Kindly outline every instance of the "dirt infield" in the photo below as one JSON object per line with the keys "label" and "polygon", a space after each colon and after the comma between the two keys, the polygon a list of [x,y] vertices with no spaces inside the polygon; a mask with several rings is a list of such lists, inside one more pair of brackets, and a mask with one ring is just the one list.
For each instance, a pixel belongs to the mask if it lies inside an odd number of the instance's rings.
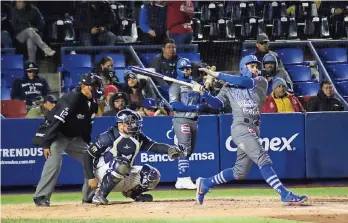
{"label": "dirt infield", "polygon": [[309,200],[305,205],[298,207],[286,207],[282,206],[277,198],[241,197],[242,198],[207,199],[204,205],[196,205],[194,200],[163,200],[150,203],[120,202],[115,202],[111,205],[103,206],[89,205],[73,203],[57,203],[48,208],[36,208],[33,204],[11,205],[6,205],[2,206],[2,218],[73,218],[78,219],[99,218],[162,218],[215,217],[251,216],[260,217],[266,217],[315,222],[323,222],[328,223],[333,222],[337,223],[342,222],[348,222],[348,198],[316,197]]}

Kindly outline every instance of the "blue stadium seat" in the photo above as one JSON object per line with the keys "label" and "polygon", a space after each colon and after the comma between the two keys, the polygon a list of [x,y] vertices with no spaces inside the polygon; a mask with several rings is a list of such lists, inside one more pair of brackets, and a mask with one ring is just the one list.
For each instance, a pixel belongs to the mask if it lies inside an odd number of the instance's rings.
{"label": "blue stadium seat", "polygon": [[3,86],[1,88],[1,100],[11,100],[11,88],[10,88]]}
{"label": "blue stadium seat", "polygon": [[125,83],[124,79],[124,75],[125,69],[123,68],[115,68],[115,71],[116,75],[118,78],[120,82],[121,83]]}
{"label": "blue stadium seat", "polygon": [[1,72],[1,79],[5,81],[6,82],[2,84],[3,86],[12,87],[14,80],[18,78],[22,78],[24,75],[25,74],[23,70],[12,70],[2,69]]}
{"label": "blue stadium seat", "polygon": [[149,67],[151,65],[152,61],[156,55],[160,54],[158,53],[141,53],[139,54],[138,54],[140,59],[144,65],[145,67]]}
{"label": "blue stadium seat", "polygon": [[340,96],[348,96],[348,81],[343,81],[339,82],[336,82],[336,87],[337,91],[342,95]]}
{"label": "blue stadium seat", "polygon": [[317,50],[320,57],[323,61],[330,63],[338,63],[347,62],[347,48],[322,48]]}
{"label": "blue stadium seat", "polygon": [[256,50],[257,49],[244,49],[242,52],[242,57],[246,57],[245,56],[253,54]]}
{"label": "blue stadium seat", "polygon": [[332,64],[327,66],[327,70],[330,75],[331,78],[337,81],[344,80],[348,80],[348,63],[344,64]]}
{"label": "blue stadium seat", "polygon": [[66,69],[67,70],[77,68],[90,68],[92,67],[91,56],[86,54],[69,54],[67,55],[63,55],[62,58],[62,68]]}
{"label": "blue stadium seat", "polygon": [[189,59],[192,62],[199,62],[201,61],[200,56],[200,54],[198,53],[189,52],[191,53],[184,52],[186,53],[177,53],[178,56]]}
{"label": "blue stadium seat", "polygon": [[310,67],[301,65],[295,65],[291,66],[286,66],[285,68],[290,76],[292,81],[295,82],[307,82],[312,80],[311,75],[311,71]]}
{"label": "blue stadium seat", "polygon": [[72,68],[67,71],[64,72],[64,92],[65,92],[70,89],[78,86],[79,84],[81,74],[82,75],[88,72],[90,72],[91,69],[87,67],[85,68]]}
{"label": "blue stadium seat", "polygon": [[96,55],[95,59],[95,63],[99,62],[103,57],[108,56],[112,58],[113,60],[113,67],[116,68],[122,68],[126,66],[125,56],[122,54],[114,54],[103,53]]}
{"label": "blue stadium seat", "polygon": [[281,60],[284,65],[288,65],[293,64],[291,65],[298,64],[306,64],[304,61],[304,56],[303,51],[302,49],[292,48],[284,48],[282,49],[278,49],[274,51],[279,55],[279,56]]}
{"label": "blue stadium seat", "polygon": [[24,65],[23,56],[21,55],[2,55],[1,58],[1,68],[2,70],[7,69],[12,69],[10,70],[16,69],[24,70]]}
{"label": "blue stadium seat", "polygon": [[317,95],[318,91],[320,87],[318,83],[310,82],[297,82],[299,83],[294,83],[294,91],[296,95],[307,96],[313,96]]}

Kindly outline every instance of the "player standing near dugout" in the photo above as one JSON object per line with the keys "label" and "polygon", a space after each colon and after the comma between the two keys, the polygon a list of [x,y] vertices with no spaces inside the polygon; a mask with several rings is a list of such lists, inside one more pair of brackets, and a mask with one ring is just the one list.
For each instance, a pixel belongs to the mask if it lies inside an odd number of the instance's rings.
{"label": "player standing near dugout", "polygon": [[[91,73],[86,73],[80,77],[80,86],[72,91],[69,92],[59,99],[54,109],[49,112],[47,119],[50,124],[46,130],[43,139],[42,146],[44,149],[44,155],[46,160],[41,177],[36,189],[33,199],[37,207],[50,206],[50,198],[54,190],[58,178],[62,163],[62,153],[65,152],[82,163],[84,155],[91,140],[92,126],[94,118],[98,110],[98,98],[102,95],[101,80],[99,76]],[[94,192],[88,186],[88,182],[86,178],[83,187],[83,202],[91,203]]]}
{"label": "player standing near dugout", "polygon": [[[173,83],[169,89],[169,95],[170,103],[174,111],[173,126],[175,133],[175,137],[174,141],[179,145],[183,147],[187,153],[187,157],[181,157],[178,161],[178,177],[175,186],[178,189],[196,189],[195,185],[191,180],[189,168],[189,156],[193,153],[197,136],[198,125],[197,124],[200,110],[202,110],[201,97],[200,93],[193,91],[193,89],[187,86],[176,83]],[[191,70],[191,62],[185,58],[180,58],[177,63],[177,79],[188,83],[192,83]],[[200,89],[200,85],[195,85]]]}
{"label": "player standing near dugout", "polygon": [[231,128],[231,133],[234,141],[238,147],[237,152],[237,159],[233,168],[229,168],[210,178],[198,178],[196,182],[197,189],[196,198],[199,204],[203,204],[204,197],[209,190],[216,185],[225,183],[234,179],[240,180],[246,177],[254,161],[257,164],[265,181],[281,196],[281,202],[286,205],[296,205],[304,202],[309,198],[306,196],[299,196],[288,190],[280,181],[272,167],[272,162],[269,156],[262,146],[259,140],[260,113],[267,95],[268,82],[264,77],[258,76],[260,72],[257,68],[261,65],[256,56],[250,55],[243,58],[240,62],[240,72],[241,76],[230,75],[211,71],[205,68],[199,68],[203,71],[217,79],[222,80],[230,84],[222,89],[216,97],[211,96],[206,92],[202,93],[208,104],[215,108],[220,108],[227,104],[232,107],[233,122]]}

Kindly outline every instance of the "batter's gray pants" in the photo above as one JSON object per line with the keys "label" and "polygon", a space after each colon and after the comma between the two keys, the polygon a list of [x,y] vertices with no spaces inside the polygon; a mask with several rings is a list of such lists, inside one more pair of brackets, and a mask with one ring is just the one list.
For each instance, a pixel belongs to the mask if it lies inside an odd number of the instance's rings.
{"label": "batter's gray pants", "polygon": [[[79,137],[71,139],[68,138],[59,133],[56,139],[52,144],[50,148],[51,150],[51,156],[49,156],[45,163],[41,177],[36,189],[34,197],[47,196],[50,198],[54,190],[55,185],[56,185],[62,164],[62,153],[65,152],[69,155],[77,160],[82,163],[84,155],[87,150],[88,144]],[[82,190],[83,194],[83,200],[87,201],[90,197],[93,192],[88,186],[88,180],[85,178],[84,183]]]}
{"label": "batter's gray pants", "polygon": [[238,147],[237,152],[237,158],[233,170],[234,177],[237,179],[244,179],[249,172],[253,162],[257,164],[260,168],[266,164],[273,164],[269,156],[262,146],[259,140],[259,127],[252,125],[240,123],[232,126],[232,130],[231,131],[233,140]]}
{"label": "batter's gray pants", "polygon": [[197,136],[198,127],[197,125],[197,121],[191,119],[183,118],[174,118],[173,121],[173,125],[178,145],[182,145],[185,149],[187,151],[188,157],[194,152],[195,144]]}
{"label": "batter's gray pants", "polygon": [[36,54],[37,46],[42,50],[43,50],[48,47],[42,40],[41,38],[33,28],[27,28],[19,33],[16,37],[17,40],[22,44],[26,42],[27,45],[28,55],[29,60],[36,62]]}

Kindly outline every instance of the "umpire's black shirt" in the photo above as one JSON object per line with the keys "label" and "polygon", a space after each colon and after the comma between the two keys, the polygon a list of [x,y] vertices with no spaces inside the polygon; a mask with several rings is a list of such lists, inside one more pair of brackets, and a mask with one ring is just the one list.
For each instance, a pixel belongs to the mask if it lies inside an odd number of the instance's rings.
{"label": "umpire's black shirt", "polygon": [[50,123],[49,127],[44,136],[43,141],[42,148],[49,148],[55,139],[58,132],[69,138],[80,137],[87,143],[90,143],[91,139],[92,125],[94,118],[98,110],[98,105],[96,99],[89,99],[83,94],[82,94],[80,89],[76,88],[75,90],[69,92],[59,99],[55,107],[48,114],[47,118]]}

